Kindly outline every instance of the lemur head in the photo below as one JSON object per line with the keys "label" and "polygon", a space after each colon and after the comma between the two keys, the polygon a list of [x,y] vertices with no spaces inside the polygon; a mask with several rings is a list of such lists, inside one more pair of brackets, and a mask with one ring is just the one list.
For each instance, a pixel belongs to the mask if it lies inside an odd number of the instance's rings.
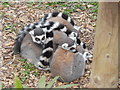
{"label": "lemur head", "polygon": [[90,52],[86,51],[85,51],[83,55],[84,60],[88,63],[90,57],[91,59],[92,55]]}
{"label": "lemur head", "polygon": [[33,42],[37,43],[38,44],[43,44],[44,43],[46,39],[46,35],[44,31],[43,33],[43,30],[41,28],[37,28],[29,32],[30,36],[31,35]]}

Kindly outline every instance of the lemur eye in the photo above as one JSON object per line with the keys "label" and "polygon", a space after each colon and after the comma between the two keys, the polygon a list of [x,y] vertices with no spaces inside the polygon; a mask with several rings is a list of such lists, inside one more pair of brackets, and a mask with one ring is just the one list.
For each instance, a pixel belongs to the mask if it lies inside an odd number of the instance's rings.
{"label": "lemur eye", "polygon": [[40,41],[40,39],[39,38],[35,38],[36,41]]}
{"label": "lemur eye", "polygon": [[86,52],[86,56],[89,56],[88,52],[87,54]]}
{"label": "lemur eye", "polygon": [[43,36],[42,40],[46,39],[45,38],[45,36]]}

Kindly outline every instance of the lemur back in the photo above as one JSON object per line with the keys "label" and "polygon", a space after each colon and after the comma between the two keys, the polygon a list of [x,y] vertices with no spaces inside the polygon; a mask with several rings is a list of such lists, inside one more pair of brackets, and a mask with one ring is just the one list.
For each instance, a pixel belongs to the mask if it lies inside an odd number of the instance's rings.
{"label": "lemur back", "polygon": [[46,21],[51,21],[58,22],[65,25],[69,30],[75,32],[79,35],[79,31],[75,29],[73,25],[71,23],[60,17],[54,17],[50,18]]}

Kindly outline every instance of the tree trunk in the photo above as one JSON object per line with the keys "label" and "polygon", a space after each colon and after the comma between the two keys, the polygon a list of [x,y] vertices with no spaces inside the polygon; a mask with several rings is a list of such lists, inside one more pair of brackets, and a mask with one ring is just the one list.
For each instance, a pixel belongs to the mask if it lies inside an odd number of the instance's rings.
{"label": "tree trunk", "polygon": [[100,2],[99,5],[97,26],[96,31],[95,38],[95,42],[93,56],[93,60],[91,73],[90,80],[90,88],[117,88],[118,78],[118,14],[118,3],[116,2]]}

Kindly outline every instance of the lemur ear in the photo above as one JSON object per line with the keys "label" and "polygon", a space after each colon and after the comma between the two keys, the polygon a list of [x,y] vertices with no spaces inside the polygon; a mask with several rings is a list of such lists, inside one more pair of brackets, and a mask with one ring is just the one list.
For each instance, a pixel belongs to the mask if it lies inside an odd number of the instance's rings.
{"label": "lemur ear", "polygon": [[75,29],[79,31],[80,29],[80,27],[78,26],[74,26]]}
{"label": "lemur ear", "polygon": [[33,36],[34,35],[34,31],[33,30],[28,33]]}

